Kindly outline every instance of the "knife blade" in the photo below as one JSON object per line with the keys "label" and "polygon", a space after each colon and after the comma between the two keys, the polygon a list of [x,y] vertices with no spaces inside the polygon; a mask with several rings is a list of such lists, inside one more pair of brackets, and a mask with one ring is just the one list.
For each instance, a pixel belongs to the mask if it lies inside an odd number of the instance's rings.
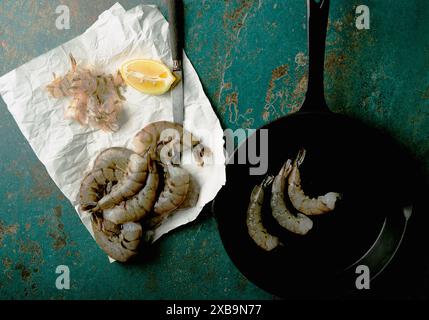
{"label": "knife blade", "polygon": [[173,72],[176,77],[176,84],[171,90],[173,114],[173,119],[175,123],[183,124],[184,118],[184,109],[183,66],[182,62],[183,54],[183,19],[184,15],[183,8],[183,4],[182,0],[167,0],[169,22],[170,44],[173,62]]}
{"label": "knife blade", "polygon": [[184,118],[184,100],[183,77],[183,71],[181,70],[173,70],[174,75],[175,75],[178,80],[177,84],[173,88],[171,93],[172,99],[173,115],[173,119],[175,123],[183,124]]}

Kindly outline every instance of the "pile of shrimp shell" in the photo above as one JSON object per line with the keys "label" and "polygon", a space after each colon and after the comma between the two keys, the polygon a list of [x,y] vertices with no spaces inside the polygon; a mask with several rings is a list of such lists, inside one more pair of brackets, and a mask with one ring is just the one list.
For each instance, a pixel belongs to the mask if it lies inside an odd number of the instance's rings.
{"label": "pile of shrimp shell", "polygon": [[165,121],[159,121],[148,125],[135,136],[133,143],[133,150],[120,147],[115,147],[104,150],[95,159],[92,170],[85,176],[81,184],[79,196],[80,210],[91,214],[91,221],[95,239],[98,245],[113,259],[124,262],[136,255],[144,242],[149,242],[153,229],[160,225],[177,209],[194,206],[198,198],[198,189],[195,181],[189,173],[177,161],[177,153],[187,149],[195,148],[197,164],[203,165],[203,150],[209,151],[193,135],[183,130],[181,125]]}
{"label": "pile of shrimp shell", "polygon": [[[264,179],[261,184],[254,187],[251,194],[247,214],[246,222],[249,235],[258,246],[266,251],[270,251],[282,244],[279,238],[269,233],[262,223],[262,207],[264,199],[264,190],[272,183],[271,197],[270,204],[273,216],[279,225],[291,232],[300,235],[306,235],[313,227],[313,222],[308,216],[318,215],[327,213],[335,209],[336,201],[342,197],[339,193],[331,192],[316,198],[311,198],[305,194],[301,186],[301,181],[299,169],[304,160],[306,153],[306,149],[301,149],[294,161],[288,159],[275,177],[269,176]],[[295,215],[287,208],[284,198],[286,179],[288,180],[288,186],[287,191],[290,201],[295,209],[299,212]]]}
{"label": "pile of shrimp shell", "polygon": [[97,73],[90,69],[78,66],[76,61],[72,54],[70,54],[71,69],[63,76],[57,77],[55,72],[53,81],[46,87],[48,91],[53,98],[59,99],[71,97],[71,102],[64,112],[64,118],[76,121],[84,126],[88,126],[108,132],[119,130],[118,120],[119,114],[122,108],[122,101],[126,99],[121,95],[120,88],[124,87],[124,82],[119,72],[114,75]]}

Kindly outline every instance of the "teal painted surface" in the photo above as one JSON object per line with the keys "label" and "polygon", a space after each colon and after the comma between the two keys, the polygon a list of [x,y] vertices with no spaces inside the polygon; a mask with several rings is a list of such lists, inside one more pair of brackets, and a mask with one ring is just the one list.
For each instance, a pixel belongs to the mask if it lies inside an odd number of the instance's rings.
{"label": "teal painted surface", "polygon": [[[0,106],[0,272],[0,298],[12,299],[35,298],[60,299],[88,298],[135,299],[199,298],[272,299],[271,295],[250,284],[231,263],[222,246],[214,219],[208,211],[198,220],[169,234],[156,244],[141,260],[130,265],[110,264],[83,226],[74,210],[53,183],[25,140],[2,100]],[[427,178],[429,168],[428,154],[429,144],[429,37],[429,25],[425,18],[429,13],[429,4],[419,0],[390,2],[344,0],[332,1],[326,60],[326,91],[328,103],[332,110],[355,116],[389,131],[411,150],[424,165]],[[225,128],[257,127],[299,108],[306,88],[306,1],[261,0],[257,1],[193,1],[186,1],[186,50],[200,77],[205,90]],[[95,21],[99,14],[113,5],[115,1],[52,1],[2,0],[0,4],[0,74],[4,74],[43,53],[80,34]],[[355,6],[364,3],[371,8],[371,30],[359,31],[354,26]],[[60,4],[67,4],[71,11],[71,30],[60,31],[55,28],[55,8]],[[69,265],[71,272],[71,290],[58,291],[55,287],[55,268],[59,265]],[[141,2],[134,1],[120,1],[124,7],[130,9]],[[159,6],[165,14],[163,1],[151,1]]]}

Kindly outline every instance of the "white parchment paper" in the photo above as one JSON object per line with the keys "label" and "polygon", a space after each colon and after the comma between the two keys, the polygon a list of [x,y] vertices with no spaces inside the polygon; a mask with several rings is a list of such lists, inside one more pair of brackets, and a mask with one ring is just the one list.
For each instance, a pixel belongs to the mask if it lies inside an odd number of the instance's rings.
{"label": "white parchment paper", "polygon": [[[115,73],[124,61],[141,58],[159,60],[171,67],[172,63],[169,45],[168,23],[155,6],[143,5],[127,11],[117,2],[113,7],[101,14],[96,22],[82,35],[8,73],[0,78],[0,93],[23,134],[55,183],[75,208],[86,228],[92,233],[90,218],[86,213],[79,212],[77,199],[81,181],[85,173],[91,169],[93,161],[100,151],[113,146],[132,147],[131,143],[135,134],[149,123],[160,120],[173,121],[171,96],[169,92],[162,96],[148,96],[128,87],[124,95],[126,99],[121,120],[121,129],[114,133],[106,133],[99,130],[82,127],[77,123],[64,119],[64,111],[70,101],[66,99],[58,100],[51,98],[44,87],[53,80],[52,72],[63,76],[70,68],[69,53],[73,54],[79,64],[93,66],[107,73]],[[184,82],[185,116],[184,127],[202,140],[213,152],[213,162],[201,168],[195,165],[186,166],[201,187],[198,203],[195,207],[178,211],[155,231],[155,240],[167,232],[196,218],[206,203],[212,200],[226,181],[223,148],[223,130],[203,90],[197,74],[187,57],[184,55]]]}

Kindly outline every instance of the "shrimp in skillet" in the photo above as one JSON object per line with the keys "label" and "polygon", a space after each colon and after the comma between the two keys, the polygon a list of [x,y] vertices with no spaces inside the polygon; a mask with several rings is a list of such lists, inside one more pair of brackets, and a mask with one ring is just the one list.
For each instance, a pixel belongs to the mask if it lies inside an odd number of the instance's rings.
{"label": "shrimp in skillet", "polygon": [[272,187],[271,207],[273,216],[281,226],[288,230],[292,232],[300,235],[304,235],[308,233],[312,228],[313,224],[312,220],[303,214],[299,213],[295,216],[288,210],[284,201],[285,180],[290,173],[292,169],[291,160],[288,160],[283,166],[278,174],[275,178]]}
{"label": "shrimp in skillet", "polygon": [[294,207],[299,211],[307,215],[318,215],[326,213],[332,211],[335,207],[336,201],[342,197],[339,193],[331,192],[317,198],[311,198],[305,194],[301,186],[301,179],[300,177],[299,166],[303,163],[306,153],[305,149],[301,149],[298,154],[294,162],[289,175],[288,184],[289,182],[288,190],[288,194],[291,201]]}
{"label": "shrimp in skillet", "polygon": [[263,225],[262,222],[261,211],[264,198],[264,189],[270,185],[273,180],[273,176],[268,176],[270,177],[265,178],[261,184],[254,187],[251,194],[250,198],[250,202],[247,210],[246,225],[247,223],[248,232],[250,236],[259,247],[266,251],[270,251],[277,247],[280,243],[279,239],[275,236],[271,235]]}

